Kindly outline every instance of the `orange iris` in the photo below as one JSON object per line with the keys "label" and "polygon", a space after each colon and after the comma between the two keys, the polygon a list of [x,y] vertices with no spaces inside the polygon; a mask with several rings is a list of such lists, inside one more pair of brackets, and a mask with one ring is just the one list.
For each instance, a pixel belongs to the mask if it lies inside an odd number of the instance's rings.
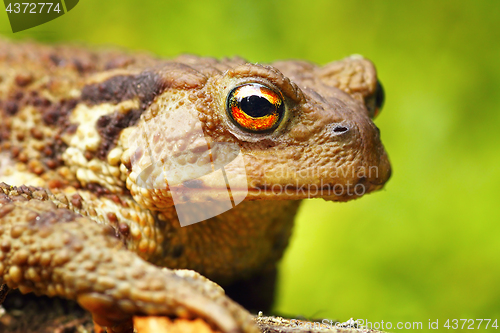
{"label": "orange iris", "polygon": [[254,83],[249,83],[237,87],[230,92],[228,99],[228,112],[233,121],[239,126],[246,130],[258,132],[264,131],[268,131],[277,127],[284,113],[284,105],[282,95],[260,84]]}

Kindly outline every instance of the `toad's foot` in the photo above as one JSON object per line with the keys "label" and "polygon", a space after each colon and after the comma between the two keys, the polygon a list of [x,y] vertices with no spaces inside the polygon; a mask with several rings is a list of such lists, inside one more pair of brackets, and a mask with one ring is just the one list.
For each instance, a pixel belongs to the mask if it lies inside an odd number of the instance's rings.
{"label": "toad's foot", "polygon": [[31,292],[77,300],[82,306],[91,312],[96,322],[117,332],[130,329],[130,319],[133,314],[164,315],[184,318],[201,317],[223,332],[259,332],[247,311],[224,295],[221,288],[198,275],[159,268],[146,262],[130,251],[110,232],[89,219],[64,208],[58,208],[53,202],[35,199],[36,194],[19,195],[3,185],[0,189],[0,276],[4,276],[0,282],[12,288],[18,288],[24,293]]}

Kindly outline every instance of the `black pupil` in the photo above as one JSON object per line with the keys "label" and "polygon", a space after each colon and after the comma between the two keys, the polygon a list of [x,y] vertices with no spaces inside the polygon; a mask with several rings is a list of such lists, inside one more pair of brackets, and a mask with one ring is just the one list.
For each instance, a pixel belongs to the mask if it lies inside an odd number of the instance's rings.
{"label": "black pupil", "polygon": [[275,112],[276,110],[275,106],[265,98],[261,96],[255,95],[251,95],[253,96],[248,96],[244,98],[240,101],[240,106],[241,110],[245,112],[249,117],[257,118],[269,115]]}

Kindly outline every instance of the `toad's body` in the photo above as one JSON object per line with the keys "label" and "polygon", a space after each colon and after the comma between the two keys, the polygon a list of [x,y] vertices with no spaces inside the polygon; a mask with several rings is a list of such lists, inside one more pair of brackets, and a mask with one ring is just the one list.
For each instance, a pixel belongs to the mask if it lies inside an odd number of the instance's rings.
{"label": "toad's body", "polygon": [[[278,62],[270,66],[249,64],[241,59],[221,60],[184,56],[171,61],[114,52],[96,52],[70,47],[50,47],[33,44],[11,44],[0,40],[0,183],[0,219],[0,282],[23,291],[77,299],[103,325],[117,325],[134,313],[202,316],[223,330],[253,331],[250,316],[204,279],[185,271],[161,270],[143,260],[172,269],[192,269],[238,293],[238,281],[246,281],[249,286],[265,274],[273,275],[275,265],[287,244],[300,198],[314,197],[345,201],[381,188],[390,176],[390,165],[371,118],[381,104],[379,87],[373,65],[361,57],[353,57],[321,67],[298,61]],[[228,211],[199,223],[180,228],[175,207],[195,214],[209,214],[223,204],[229,193],[232,207],[245,197],[245,201]],[[214,171],[187,175],[170,171],[193,168],[216,170],[225,165],[223,183]]]}

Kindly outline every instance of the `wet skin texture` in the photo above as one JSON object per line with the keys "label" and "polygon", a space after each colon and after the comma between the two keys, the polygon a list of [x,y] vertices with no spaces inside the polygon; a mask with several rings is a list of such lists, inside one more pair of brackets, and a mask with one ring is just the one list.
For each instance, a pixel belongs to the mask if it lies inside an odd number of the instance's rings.
{"label": "wet skin texture", "polygon": [[[202,317],[224,332],[258,332],[249,313],[230,298],[210,279],[223,286],[228,294],[248,308],[263,309],[272,302],[276,264],[287,245],[300,199],[318,197],[334,201],[347,201],[382,188],[391,173],[389,162],[372,119],[381,107],[383,94],[372,62],[358,56],[320,66],[301,61],[281,61],[268,65],[251,64],[240,58],[218,60],[193,56],[182,56],[172,60],[158,59],[148,55],[60,46],[53,47],[27,43],[15,44],[0,40],[0,258],[0,283],[22,291],[74,299],[93,314],[95,321],[116,331],[129,329],[131,315],[138,314]],[[198,179],[167,181],[160,177],[154,178],[151,188],[142,186],[140,172],[153,161],[161,161],[150,172],[155,175],[176,165],[204,166],[214,161],[215,154],[199,148],[206,144],[225,143],[238,147],[244,162],[244,169],[226,168],[227,176],[236,179],[231,191],[234,198],[245,192],[247,199],[231,210],[196,224],[180,228],[171,191],[196,188],[196,194],[187,199],[183,196],[175,204],[215,206],[221,193],[227,193],[226,185],[218,183],[210,174]],[[218,153],[224,161],[225,151]]]}

